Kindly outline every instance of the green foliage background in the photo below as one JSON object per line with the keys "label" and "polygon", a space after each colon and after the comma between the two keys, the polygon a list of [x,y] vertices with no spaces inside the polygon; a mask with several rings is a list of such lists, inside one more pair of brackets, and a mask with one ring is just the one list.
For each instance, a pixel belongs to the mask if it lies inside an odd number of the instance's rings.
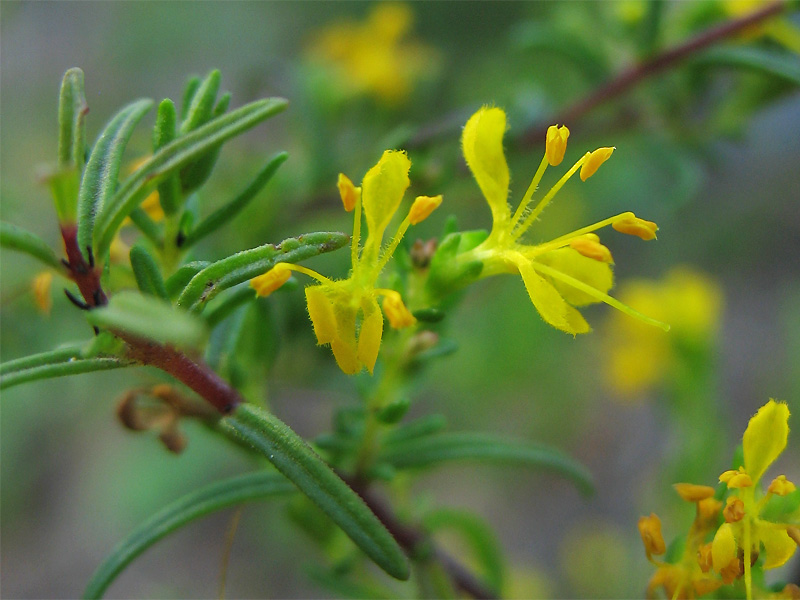
{"label": "green foliage background", "polygon": [[[428,124],[451,124],[436,141],[409,151],[418,193],[444,193],[446,204],[414,233],[422,238],[438,236],[445,214],[456,214],[463,228],[489,226],[489,212],[462,164],[458,135],[468,115],[487,102],[507,109],[512,133],[556,113],[599,83],[554,52],[525,45],[526,25],[568,29],[601,47],[614,74],[636,57],[637,37],[592,31],[591,25],[613,21],[613,3],[414,3],[417,37],[440,50],[443,67],[435,79],[419,85],[406,105],[392,110],[364,98],[334,111],[325,89],[311,84],[303,60],[303,46],[316,29],[341,16],[364,17],[366,3],[131,3],[2,2],[0,154],[2,218],[34,231],[58,249],[57,225],[45,187],[36,182],[40,167],[55,160],[57,86],[65,69],[78,65],[86,72],[89,140],[119,106],[139,96],[179,98],[187,75],[219,68],[235,107],[264,96],[286,96],[290,109],[227,147],[205,195],[210,208],[258,170],[263,155],[288,150],[290,158],[260,197],[222,233],[201,243],[211,257],[318,229],[350,231],[334,190],[335,176],[341,170],[357,180],[385,149]],[[697,456],[691,472],[708,484],[724,469],[749,417],[769,396],[789,401],[795,430],[800,412],[800,95],[797,87],[756,72],[722,69],[712,74],[679,69],[641,84],[632,93],[570,125],[570,154],[615,144],[614,158],[589,183],[564,189],[537,231],[544,238],[626,209],[660,224],[658,243],[613,238],[617,278],[659,277],[675,264],[688,263],[715,276],[724,290],[726,307],[714,358],[712,410],[718,424],[713,457]],[[542,323],[516,277],[479,282],[449,318],[459,352],[434,364],[417,391],[413,414],[444,412],[452,428],[489,431],[550,443],[580,459],[596,475],[597,495],[586,499],[563,480],[507,468],[461,465],[428,473],[416,484],[426,504],[472,509],[491,524],[520,579],[529,580],[521,594],[560,597],[624,597],[640,595],[650,574],[634,524],[639,515],[661,510],[667,538],[684,527],[693,509],[677,502],[666,467],[690,434],[676,425],[660,389],[635,403],[620,403],[603,387],[604,319],[611,308],[600,306],[585,311],[597,333],[573,339]],[[153,372],[140,369],[45,381],[3,392],[0,420],[2,586],[6,597],[73,597],[114,544],[159,507],[205,483],[249,469],[249,460],[189,423],[189,447],[179,458],[166,454],[153,437],[125,432],[113,419],[114,400],[127,388],[155,382]],[[328,429],[333,409],[353,398],[358,381],[339,373],[327,349],[316,348],[299,291],[277,294],[271,306],[283,328],[280,341],[254,336],[276,358],[269,371],[269,396],[274,412],[307,439]],[[295,535],[279,503],[247,505],[232,551],[227,581],[228,597],[309,597],[326,593],[301,576],[313,545]],[[193,597],[214,595],[229,513],[213,515],[168,538],[137,561],[115,584],[108,597]],[[6,360],[86,337],[88,327],[57,289],[51,316],[37,313],[28,286],[39,267],[25,257],[2,252],[2,360]],[[513,197],[520,197],[544,149],[541,145],[509,151]],[[800,479],[800,437],[793,435],[781,465],[789,478]],[[345,274],[346,250],[313,261],[322,272]],[[150,142],[144,127],[130,143],[131,160],[148,152]],[[664,27],[664,42],[678,42],[692,31]],[[693,422],[686,427],[712,430],[708,422]],[[784,571],[798,573],[798,557]],[[757,102],[745,91],[758,88]]]}

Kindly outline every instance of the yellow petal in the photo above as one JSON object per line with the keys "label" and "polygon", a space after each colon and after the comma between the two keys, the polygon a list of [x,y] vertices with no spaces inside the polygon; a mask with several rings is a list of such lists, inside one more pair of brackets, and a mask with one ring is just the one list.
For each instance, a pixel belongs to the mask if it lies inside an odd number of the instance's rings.
{"label": "yellow petal", "polygon": [[354,375],[361,371],[363,365],[358,359],[357,353],[355,345],[339,338],[337,338],[331,341],[331,348],[339,368],[347,375]]}
{"label": "yellow petal", "polygon": [[712,544],[712,561],[713,567],[716,572],[720,572],[730,564],[732,560],[736,558],[737,546],[731,525],[726,522],[720,526],[715,535]]}
{"label": "yellow petal", "polygon": [[416,322],[415,318],[410,312],[403,302],[401,295],[397,292],[393,290],[387,290],[384,292],[383,311],[389,321],[392,328],[399,329],[411,326]]}
{"label": "yellow petal", "polygon": [[462,146],[465,159],[489,205],[495,222],[502,222],[510,219],[510,210],[507,202],[510,174],[504,155],[502,141],[506,126],[506,117],[504,111],[498,108],[483,107],[468,120],[462,135]]}
{"label": "yellow petal", "polygon": [[768,403],[761,407],[755,416],[751,418],[743,437],[744,462],[745,469],[750,476],[754,483],[758,481],[769,466],[781,453],[786,447],[789,429],[788,424],[789,410],[787,405],[770,399]]}
{"label": "yellow petal", "polygon": [[798,546],[783,529],[776,529],[763,527],[759,527],[758,531],[760,539],[764,546],[765,559],[764,568],[769,569],[780,567],[790,559]]}
{"label": "yellow petal", "polygon": [[376,259],[381,245],[384,231],[397,210],[405,192],[410,184],[408,174],[411,165],[410,161],[404,152],[388,150],[383,153],[378,163],[367,172],[362,183],[362,204],[368,228],[368,238],[365,244],[365,253],[371,256],[370,260]]}
{"label": "yellow petal", "polygon": [[344,373],[349,375],[358,373],[362,369],[363,363],[359,360],[356,335],[357,307],[353,307],[349,301],[349,297],[343,297],[340,302],[333,301],[332,306],[335,313],[335,319],[336,333],[334,339],[330,342],[332,351],[339,367]]}
{"label": "yellow petal", "polygon": [[317,340],[319,345],[329,344],[337,337],[337,329],[336,318],[333,305],[325,292],[324,286],[318,285],[305,287],[305,292],[308,311],[312,322]]}
{"label": "yellow petal", "polygon": [[559,293],[555,287],[536,272],[528,260],[520,255],[518,259],[512,259],[522,277],[531,300],[539,313],[545,321],[556,328],[571,334],[585,333],[590,331],[590,327],[577,310],[570,306]]}
{"label": "yellow petal", "polygon": [[368,370],[372,375],[381,344],[383,328],[383,317],[375,300],[371,298],[364,300],[362,307],[364,315],[362,321],[358,339],[357,355],[358,359]]}
{"label": "yellow petal", "polygon": [[[562,248],[539,256],[536,260],[549,266],[596,289],[605,295],[610,290],[613,284],[613,272],[610,264],[584,256],[573,248]],[[553,284],[565,300],[573,306],[582,306],[600,301],[598,299],[563,282],[553,280]]]}

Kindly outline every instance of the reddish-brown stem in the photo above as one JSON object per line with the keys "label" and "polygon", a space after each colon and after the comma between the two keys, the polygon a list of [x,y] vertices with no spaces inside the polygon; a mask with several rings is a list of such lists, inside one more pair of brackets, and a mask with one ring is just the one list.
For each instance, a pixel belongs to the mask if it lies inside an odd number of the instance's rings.
{"label": "reddish-brown stem", "polygon": [[762,21],[781,13],[786,9],[787,3],[782,0],[778,0],[739,18],[728,21],[716,27],[704,31],[683,43],[666,50],[641,63],[628,68],[606,84],[598,88],[588,96],[580,100],[548,121],[530,128],[519,140],[523,145],[539,144],[544,140],[548,126],[555,123],[573,125],[584,115],[603,103],[623,94],[639,82],[676,64],[697,52],[717,42],[734,35]]}
{"label": "reddish-brown stem", "polygon": [[[156,367],[169,374],[189,387],[223,414],[229,414],[243,400],[238,392],[201,361],[192,359],[172,346],[160,344],[139,338],[120,331],[113,332],[126,343],[128,357],[139,363]],[[77,227],[73,224],[61,224],[61,231],[67,257],[64,262],[70,277],[77,285],[88,308],[93,308],[107,304],[108,300],[101,287],[99,267],[93,264],[91,248],[85,249],[91,261],[87,262],[77,242]]]}
{"label": "reddish-brown stem", "polygon": [[[430,544],[430,539],[425,533],[418,529],[407,525],[399,521],[387,503],[359,480],[345,479],[354,490],[358,493],[365,503],[401,546],[412,556],[422,550],[426,544]],[[456,588],[476,599],[490,599],[498,597],[498,592],[492,590],[448,554],[431,544],[432,557],[439,563],[448,575]]]}

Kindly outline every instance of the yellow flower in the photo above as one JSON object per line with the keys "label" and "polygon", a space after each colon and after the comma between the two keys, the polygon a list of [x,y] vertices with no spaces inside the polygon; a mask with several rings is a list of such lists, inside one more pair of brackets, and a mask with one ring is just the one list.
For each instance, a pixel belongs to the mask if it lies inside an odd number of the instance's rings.
{"label": "yellow flower", "polygon": [[401,3],[375,3],[365,22],[347,21],[333,24],[321,31],[308,49],[312,59],[322,63],[333,70],[339,84],[355,94],[372,94],[390,104],[400,103],[408,97],[414,82],[431,69],[436,62],[436,53],[426,45],[405,39],[413,24],[413,13],[408,5]]}
{"label": "yellow flower", "polygon": [[[441,202],[441,197],[418,196],[388,246],[382,250],[384,232],[397,211],[410,182],[408,176],[411,163],[404,152],[387,150],[375,166],[367,172],[360,187],[355,187],[346,176],[340,174],[338,185],[344,208],[355,212],[351,252],[352,269],[348,278],[343,280],[332,280],[302,266],[281,262],[264,274],[250,281],[259,296],[267,296],[285,283],[292,271],[304,273],[318,280],[320,284],[307,287],[305,291],[308,310],[319,345],[330,345],[339,367],[347,374],[356,374],[365,366],[371,374],[377,359],[383,332],[383,316],[377,300],[383,296],[383,312],[393,328],[403,328],[415,324],[415,319],[406,307],[396,290],[376,288],[377,280],[409,226],[425,219]],[[362,249],[360,245],[361,214],[363,210],[369,233]]]}
{"label": "yellow flower", "polygon": [[569,133],[566,127],[551,127],[548,131],[545,154],[527,191],[513,216],[507,201],[510,175],[504,155],[502,141],[506,126],[506,114],[499,108],[483,107],[469,119],[463,131],[462,142],[465,159],[485,197],[494,218],[490,235],[477,247],[461,254],[458,259],[464,263],[481,262],[483,266],[480,276],[484,277],[502,273],[520,273],[532,302],[544,320],[556,328],[572,334],[589,332],[591,328],[575,307],[598,302],[604,302],[649,324],[668,329],[667,325],[640,314],[607,294],[613,283],[611,253],[592,232],[608,225],[619,231],[648,239],[655,239],[656,224],[639,218],[629,211],[540,244],[531,245],[519,241],[565,183],[579,170],[582,181],[594,174],[601,164],[611,156],[614,148],[601,148],[585,154],[531,210],[529,204],[547,166],[561,163]]}
{"label": "yellow flower", "polygon": [[769,400],[750,421],[743,437],[743,450],[744,464],[736,470],[727,471],[720,476],[720,481],[726,482],[730,492],[725,513],[725,523],[721,525],[712,543],[713,567],[719,573],[736,559],[741,548],[743,555],[745,584],[748,598],[752,598],[751,556],[764,555],[763,569],[771,569],[783,565],[793,554],[797,547],[792,524],[765,521],[760,515],[771,495],[784,495],[795,491],[795,486],[783,476],[776,478],[762,497],[759,491],[758,484],[767,469],[785,449],[788,437],[789,408],[786,404]]}
{"label": "yellow flower", "polygon": [[679,495],[685,500],[696,504],[696,516],[687,536],[683,552],[676,562],[664,562],[652,556],[666,553],[666,546],[661,535],[661,522],[655,514],[639,519],[638,526],[645,548],[645,552],[649,561],[657,567],[648,584],[647,593],[648,598],[656,597],[656,589],[663,588],[668,598],[694,598],[714,591],[723,584],[722,579],[710,573],[710,545],[705,543],[705,538],[716,525],[721,503],[713,498],[714,489],[707,486],[679,483],[674,486]]}
{"label": "yellow flower", "polygon": [[619,288],[618,297],[622,302],[671,325],[670,336],[664,335],[634,320],[623,317],[617,313],[610,315],[606,339],[608,348],[604,354],[608,368],[604,369],[609,387],[622,397],[635,397],[666,378],[671,378],[681,365],[681,349],[688,347],[712,347],[722,314],[723,294],[718,284],[711,278],[689,267],[682,266],[671,269],[661,281],[644,280],[628,281]]}

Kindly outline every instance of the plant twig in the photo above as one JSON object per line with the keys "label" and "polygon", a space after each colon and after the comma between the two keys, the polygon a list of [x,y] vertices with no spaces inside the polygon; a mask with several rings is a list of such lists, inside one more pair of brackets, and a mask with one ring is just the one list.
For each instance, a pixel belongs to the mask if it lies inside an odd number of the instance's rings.
{"label": "plant twig", "polygon": [[[359,495],[397,541],[411,555],[425,544],[431,543],[428,536],[418,529],[407,525],[399,521],[388,504],[364,484],[359,481],[351,479],[344,479]],[[448,575],[456,588],[476,599],[489,599],[498,598],[499,592],[489,588],[472,573],[452,557],[437,547],[431,545],[434,558],[442,567]]]}
{"label": "plant twig", "polygon": [[663,51],[639,64],[629,67],[614,78],[545,123],[536,124],[527,130],[519,139],[520,145],[540,144],[545,137],[548,126],[555,123],[573,126],[576,121],[598,106],[623,94],[643,80],[669,68],[705,48],[734,35],[760,22],[777,15],[787,9],[787,3],[783,0],[777,0],[739,18],[728,21],[716,27],[703,31],[696,36],[678,45]]}
{"label": "plant twig", "polygon": [[[172,346],[159,344],[118,331],[112,332],[127,344],[127,357],[141,364],[154,366],[169,374],[186,385],[211,404],[222,414],[229,414],[242,400],[240,394],[202,361],[192,359]],[[93,309],[107,304],[108,300],[101,286],[99,268],[94,264],[91,248],[86,248],[89,259],[87,263],[79,247],[77,237],[77,228],[73,225],[62,225],[61,231],[67,257],[64,263],[70,277],[77,284],[87,309]]]}

